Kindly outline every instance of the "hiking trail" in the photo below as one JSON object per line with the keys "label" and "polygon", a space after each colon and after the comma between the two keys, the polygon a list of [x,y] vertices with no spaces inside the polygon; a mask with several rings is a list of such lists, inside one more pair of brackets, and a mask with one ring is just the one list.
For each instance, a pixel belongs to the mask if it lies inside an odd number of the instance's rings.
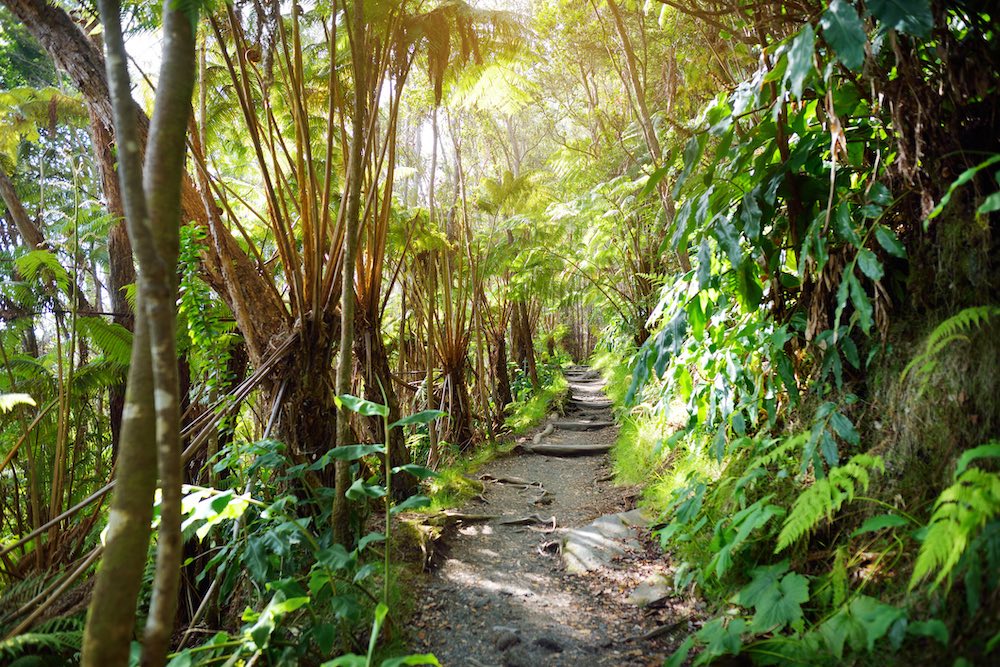
{"label": "hiking trail", "polygon": [[471,516],[493,516],[489,521],[459,522],[437,547],[445,553],[438,566],[418,585],[412,650],[434,653],[445,667],[506,667],[590,665],[661,665],[697,613],[682,599],[672,597],[666,577],[668,562],[645,528],[635,505],[635,490],[613,486],[607,453],[617,433],[599,374],[586,367],[574,367],[565,372],[571,389],[563,414],[542,425],[543,439],[524,438],[514,453],[488,463],[476,474],[486,487],[483,494],[460,510]]}

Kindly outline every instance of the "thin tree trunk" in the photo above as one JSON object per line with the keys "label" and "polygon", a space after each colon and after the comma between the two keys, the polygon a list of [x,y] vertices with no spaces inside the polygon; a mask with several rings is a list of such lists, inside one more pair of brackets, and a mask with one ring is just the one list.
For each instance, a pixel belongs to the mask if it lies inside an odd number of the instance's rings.
{"label": "thin tree trunk", "polygon": [[[100,6],[108,53],[109,92],[118,139],[121,190],[129,231],[139,264],[139,309],[133,352],[133,366],[138,387],[130,387],[121,448],[121,455],[105,566],[100,570],[86,630],[84,660],[86,665],[127,664],[128,643],[112,647],[101,631],[116,623],[121,633],[134,625],[135,600],[132,587],[138,583],[108,577],[122,566],[121,560],[136,560],[137,546],[148,542],[149,527],[130,516],[116,516],[115,506],[136,510],[137,505],[148,505],[156,474],[149,468],[149,449],[155,450],[161,489],[160,522],[152,599],[145,629],[142,665],[164,665],[177,604],[181,555],[181,490],[180,403],[177,358],[175,347],[177,264],[186,129],[194,83],[194,20],[180,8],[169,4],[163,8],[164,47],[153,119],[149,129],[145,168],[141,167],[142,144],[130,88],[118,1],[101,0]],[[146,430],[134,432],[138,421]],[[149,447],[152,436],[156,449]]]}
{"label": "thin tree trunk", "polygon": [[153,494],[156,483],[156,420],[153,408],[153,386],[148,327],[144,316],[137,319],[133,340],[133,350],[125,399],[126,408],[121,431],[122,443],[117,462],[116,486],[109,514],[109,524],[105,550],[97,575],[89,609],[82,650],[82,667],[115,667],[128,664],[131,641],[135,627],[136,603],[144,572],[149,541]]}
{"label": "thin tree trunk", "polygon": [[[639,123],[648,149],[656,165],[661,165],[663,157],[662,148],[656,133],[646,99],[646,87],[643,82],[636,56],[619,8],[614,0],[607,0],[608,7],[611,12],[617,32],[620,38],[629,80],[633,91]],[[669,182],[665,179],[658,184],[657,189],[668,225],[673,223],[675,216],[675,203],[669,188]],[[686,247],[677,250],[678,261],[683,271],[689,271],[691,267]]]}
{"label": "thin tree trunk", "polygon": [[[367,99],[367,82],[365,40],[365,22],[363,14],[363,3],[355,3],[352,9],[352,31],[350,37],[355,100],[348,174],[347,207],[345,213],[344,252],[341,303],[341,335],[336,387],[337,393],[342,395],[351,393],[351,381],[355,310],[354,278],[357,253],[361,187],[364,170],[364,154]],[[351,544],[348,507],[346,492],[351,483],[350,461],[338,459],[335,464],[335,495],[331,517],[335,541],[345,545]],[[347,412],[340,409],[337,424],[337,446],[349,445],[350,425]]]}

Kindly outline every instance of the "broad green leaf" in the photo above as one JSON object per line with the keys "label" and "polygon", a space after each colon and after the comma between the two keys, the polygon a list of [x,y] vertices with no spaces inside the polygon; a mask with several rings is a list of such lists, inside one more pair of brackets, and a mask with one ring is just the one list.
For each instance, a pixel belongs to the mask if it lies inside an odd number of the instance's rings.
{"label": "broad green leaf", "polygon": [[681,188],[691,173],[701,156],[704,149],[706,139],[706,135],[702,134],[690,138],[686,144],[683,153],[684,166],[676,181],[672,192],[675,199],[679,196]]}
{"label": "broad green leaf", "polygon": [[697,277],[700,290],[704,290],[708,285],[711,279],[711,251],[707,238],[702,238],[697,255]]}
{"label": "broad green leaf", "polygon": [[365,484],[364,480],[358,479],[352,485],[346,492],[347,499],[356,500],[366,497],[373,498],[380,498],[386,495],[386,491],[382,486]]}
{"label": "broad green leaf", "polygon": [[379,416],[384,417],[388,415],[388,409],[386,406],[379,404],[346,394],[334,397],[338,407],[344,408],[364,416]]}
{"label": "broad green leaf", "polygon": [[787,53],[787,68],[784,78],[784,85],[792,94],[794,98],[801,100],[806,79],[814,71],[813,60],[815,40],[815,33],[811,24],[807,24],[793,39]]}
{"label": "broad green leaf", "polygon": [[847,275],[847,281],[850,292],[851,301],[854,306],[859,318],[862,329],[865,333],[869,332],[873,323],[873,307],[866,293],[856,275],[852,272]]}
{"label": "broad green leaf", "polygon": [[729,219],[724,216],[718,216],[713,227],[713,234],[719,243],[719,245],[727,254],[734,269],[739,269],[742,259],[743,252],[740,243],[740,236],[739,232]]}
{"label": "broad green leaf", "polygon": [[347,655],[341,656],[333,660],[322,663],[321,667],[366,667],[368,664],[366,657],[353,654],[349,654]]}
{"label": "broad green leaf", "polygon": [[761,226],[762,212],[756,197],[756,190],[744,194],[742,201],[742,205],[740,211],[740,216],[746,236],[752,241],[757,241],[760,235]]}
{"label": "broad green leaf", "polygon": [[695,639],[693,635],[689,635],[674,652],[664,664],[664,667],[682,667],[695,644]]}
{"label": "broad green leaf", "polygon": [[402,418],[390,424],[390,429],[402,426],[417,424],[426,424],[436,419],[447,416],[446,412],[439,410],[425,410]]}
{"label": "broad green leaf", "polygon": [[851,420],[838,411],[833,411],[830,416],[830,424],[839,437],[850,444],[856,446],[860,445],[860,435]]}
{"label": "broad green leaf", "polygon": [[742,635],[746,628],[746,623],[742,618],[730,619],[722,617],[713,619],[704,625],[696,634],[697,638],[706,644],[704,651],[699,656],[695,664],[706,664],[716,657],[728,654],[738,654],[742,647]]}
{"label": "broad green leaf", "polygon": [[932,619],[925,621],[915,621],[908,624],[905,632],[910,635],[933,638],[943,645],[947,645],[949,640],[949,632],[947,627],[940,619]]}
{"label": "broad green leaf", "polygon": [[369,445],[346,445],[338,446],[328,451],[324,456],[340,460],[353,461],[372,454],[384,454],[386,448],[381,444],[371,444]]}
{"label": "broad green leaf", "polygon": [[399,667],[405,665],[417,665],[440,666],[440,663],[433,654],[415,654],[402,657],[386,659],[381,663],[381,667]]}
{"label": "broad green leaf", "polygon": [[868,0],[867,5],[873,15],[887,28],[892,29],[919,37],[927,36],[933,26],[933,17],[931,9],[930,0]]}
{"label": "broad green leaf", "polygon": [[321,654],[325,655],[332,652],[336,638],[336,628],[332,623],[324,622],[318,622],[312,628],[312,634]]}
{"label": "broad green leaf", "polygon": [[867,38],[864,26],[857,12],[851,4],[845,0],[833,0],[820,19],[820,23],[826,40],[834,49],[840,62],[850,69],[857,70],[864,62]]}
{"label": "broad green leaf", "polygon": [[790,396],[793,404],[797,403],[799,399],[799,394],[797,385],[791,360],[784,352],[778,352],[777,365],[777,370],[778,374]]}
{"label": "broad green leaf", "polygon": [[417,509],[429,506],[431,502],[430,498],[422,495],[415,495],[408,498],[398,505],[392,507],[391,514],[395,514],[412,509]]}
{"label": "broad green leaf", "polygon": [[653,192],[659,183],[669,172],[672,166],[668,164],[660,167],[654,170],[647,179],[646,183],[640,193],[640,197],[645,198]]}
{"label": "broad green leaf", "polygon": [[333,546],[320,550],[316,555],[316,561],[320,564],[328,568],[335,570],[340,570],[349,568],[354,566],[357,561],[357,555],[352,552],[348,552],[344,546],[340,544],[334,544]]}
{"label": "broad green leaf", "polygon": [[861,245],[861,240],[854,228],[852,223],[850,206],[845,201],[837,206],[834,216],[833,215],[834,228],[841,237],[843,239],[856,247]]}
{"label": "broad green leaf", "polygon": [[873,281],[879,281],[884,275],[884,269],[876,256],[870,249],[864,248],[859,251],[857,258],[859,266],[864,274]]}
{"label": "broad green leaf", "polygon": [[877,532],[886,528],[892,528],[904,526],[909,524],[908,520],[898,515],[890,514],[881,514],[868,519],[856,530],[851,535],[852,538],[870,532]]}
{"label": "broad green leaf", "polygon": [[875,236],[880,245],[890,254],[899,258],[906,258],[906,249],[893,231],[883,225],[878,225],[875,230]]}
{"label": "broad green leaf", "polygon": [[777,585],[767,590],[759,603],[755,607],[755,613],[751,623],[751,628],[756,632],[765,632],[791,625],[802,619],[803,615],[801,604],[809,600],[808,581],[802,574],[790,573],[785,575]]}
{"label": "broad green leaf", "polygon": [[754,262],[743,262],[736,272],[737,275],[739,295],[744,306],[748,312],[756,309],[760,304],[763,297],[763,289],[758,280],[756,275]]}
{"label": "broad green leaf", "polygon": [[999,210],[1000,210],[1000,192],[995,192],[986,198],[977,210],[977,214],[984,215]]}
{"label": "broad green leaf", "polygon": [[361,538],[358,543],[358,550],[361,551],[369,544],[384,541],[385,539],[385,535],[379,532],[370,532]]}
{"label": "broad green leaf", "polygon": [[777,586],[781,579],[789,570],[789,562],[785,560],[776,564],[757,567],[750,572],[751,581],[745,586],[733,597],[732,602],[747,608],[755,607],[764,600],[769,590]]}
{"label": "broad green leaf", "polygon": [[420,479],[430,478],[440,476],[437,472],[429,468],[415,464],[404,464],[406,465],[397,466],[392,468],[393,473],[398,473],[403,472],[411,474]]}
{"label": "broad green leaf", "polygon": [[894,622],[905,616],[905,612],[902,610],[865,595],[861,595],[853,600],[849,605],[851,614],[858,620],[864,629],[866,642],[865,647],[869,652],[873,649],[876,641],[884,636]]}

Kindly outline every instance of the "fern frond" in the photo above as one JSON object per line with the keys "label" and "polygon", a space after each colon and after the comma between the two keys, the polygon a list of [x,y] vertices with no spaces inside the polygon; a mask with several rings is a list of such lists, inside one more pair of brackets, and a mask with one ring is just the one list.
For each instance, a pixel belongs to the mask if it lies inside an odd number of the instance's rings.
{"label": "fern frond", "polygon": [[119,324],[110,322],[98,317],[80,317],[77,321],[77,329],[91,340],[95,346],[99,348],[108,361],[123,366],[128,366],[131,358],[132,333]]}
{"label": "fern frond", "polygon": [[993,317],[1000,315],[1000,307],[989,305],[967,308],[962,310],[938,324],[928,337],[923,351],[917,355],[907,364],[902,373],[901,378],[905,380],[908,374],[915,369],[918,376],[925,377],[937,366],[934,357],[952,342],[959,339],[967,340],[966,334],[971,333],[974,328],[980,328]]}
{"label": "fern frond", "polygon": [[103,356],[99,356],[77,370],[73,377],[73,394],[80,396],[106,389],[111,386],[124,382],[127,367],[110,360]]}
{"label": "fern frond", "polygon": [[12,661],[18,658],[44,653],[49,654],[53,653],[60,654],[81,651],[83,635],[83,629],[61,632],[35,632],[22,634],[0,641],[0,659]]}
{"label": "fern frond", "polygon": [[917,558],[909,586],[911,590],[919,583],[935,572],[932,590],[945,580],[959,562],[970,542],[989,520],[1000,514],[1000,475],[972,467],[961,473],[955,483],[943,491],[937,500],[924,541]]}
{"label": "fern frond", "polygon": [[870,482],[869,470],[874,468],[884,473],[884,464],[881,457],[864,454],[860,454],[853,457],[844,465],[831,469],[826,478],[818,480],[797,498],[785,522],[779,535],[775,553],[780,552],[809,532],[824,518],[830,520],[833,514],[839,510],[845,502],[851,501],[855,497],[858,485],[866,492]]}
{"label": "fern frond", "polygon": [[69,275],[56,256],[50,251],[43,249],[36,249],[28,252],[15,259],[15,266],[19,273],[30,281],[38,279],[47,280],[51,277],[62,289],[68,285]]}

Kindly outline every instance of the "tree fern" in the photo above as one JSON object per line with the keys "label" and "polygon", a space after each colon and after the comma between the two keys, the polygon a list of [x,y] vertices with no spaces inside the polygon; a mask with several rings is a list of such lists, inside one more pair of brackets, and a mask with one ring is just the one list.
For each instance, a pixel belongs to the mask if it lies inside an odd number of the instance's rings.
{"label": "tree fern", "polygon": [[781,530],[775,552],[779,552],[809,532],[824,518],[831,519],[833,514],[840,509],[844,502],[853,500],[858,485],[866,491],[870,483],[869,470],[874,469],[884,472],[884,464],[881,457],[859,453],[842,466],[831,469],[827,477],[817,481],[797,498]]}
{"label": "tree fern", "polygon": [[[1000,475],[984,471],[974,466],[958,472],[956,482],[943,491],[936,501],[928,529],[916,561],[910,583],[911,589],[935,572],[932,589],[937,587],[951,572],[959,562],[970,543],[990,519],[1000,514]],[[994,447],[1000,443],[995,441],[989,444]]]}

